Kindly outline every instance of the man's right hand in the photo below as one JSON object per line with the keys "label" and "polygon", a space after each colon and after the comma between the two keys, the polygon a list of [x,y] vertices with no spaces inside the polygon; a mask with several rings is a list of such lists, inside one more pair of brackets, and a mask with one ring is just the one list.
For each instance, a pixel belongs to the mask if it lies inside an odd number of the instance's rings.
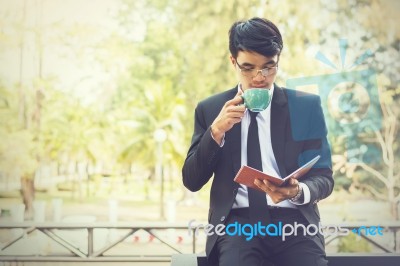
{"label": "man's right hand", "polygon": [[213,122],[211,126],[211,132],[214,139],[219,145],[221,145],[225,132],[229,131],[235,124],[241,122],[244,115],[245,109],[246,109],[244,105],[240,105],[243,101],[240,95],[243,93],[238,92],[235,97],[231,100],[227,101],[221,110],[219,114]]}

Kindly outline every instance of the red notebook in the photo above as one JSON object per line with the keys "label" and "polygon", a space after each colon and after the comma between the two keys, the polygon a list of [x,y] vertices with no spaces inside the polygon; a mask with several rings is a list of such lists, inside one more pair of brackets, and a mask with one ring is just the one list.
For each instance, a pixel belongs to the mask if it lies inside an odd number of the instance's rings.
{"label": "red notebook", "polygon": [[235,182],[239,183],[258,190],[263,191],[254,184],[254,180],[257,179],[263,180],[265,179],[279,186],[283,186],[291,177],[297,179],[298,179],[308,172],[313,166],[320,158],[320,154],[310,161],[289,175],[284,178],[282,178],[270,175],[250,167],[245,165],[241,167],[234,179]]}

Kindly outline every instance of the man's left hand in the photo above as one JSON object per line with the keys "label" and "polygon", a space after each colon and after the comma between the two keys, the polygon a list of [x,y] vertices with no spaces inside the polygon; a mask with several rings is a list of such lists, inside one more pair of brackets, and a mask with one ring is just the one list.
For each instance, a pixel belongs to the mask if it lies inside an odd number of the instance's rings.
{"label": "man's left hand", "polygon": [[275,204],[285,200],[293,198],[298,193],[299,189],[300,189],[298,180],[291,178],[285,186],[279,186],[275,185],[267,180],[263,180],[257,179],[254,182],[255,186],[256,185],[266,193],[267,193]]}

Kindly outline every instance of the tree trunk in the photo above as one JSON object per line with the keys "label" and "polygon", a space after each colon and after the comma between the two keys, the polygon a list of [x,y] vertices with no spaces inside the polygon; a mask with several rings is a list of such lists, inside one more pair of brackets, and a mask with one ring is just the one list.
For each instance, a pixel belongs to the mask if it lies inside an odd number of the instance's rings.
{"label": "tree trunk", "polygon": [[21,178],[21,191],[23,202],[25,206],[26,218],[30,220],[33,216],[33,203],[35,190],[34,189],[34,182],[33,178],[29,178],[25,176]]}
{"label": "tree trunk", "polygon": [[398,221],[399,219],[398,204],[397,202],[390,202],[391,213],[392,217],[395,221]]}

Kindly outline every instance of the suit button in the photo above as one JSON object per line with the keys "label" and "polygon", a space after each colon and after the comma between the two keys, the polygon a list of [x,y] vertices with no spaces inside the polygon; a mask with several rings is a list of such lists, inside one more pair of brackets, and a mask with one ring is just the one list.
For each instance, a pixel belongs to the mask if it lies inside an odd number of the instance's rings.
{"label": "suit button", "polygon": [[226,217],[224,216],[223,215],[220,219],[221,223],[222,222],[224,221]]}

